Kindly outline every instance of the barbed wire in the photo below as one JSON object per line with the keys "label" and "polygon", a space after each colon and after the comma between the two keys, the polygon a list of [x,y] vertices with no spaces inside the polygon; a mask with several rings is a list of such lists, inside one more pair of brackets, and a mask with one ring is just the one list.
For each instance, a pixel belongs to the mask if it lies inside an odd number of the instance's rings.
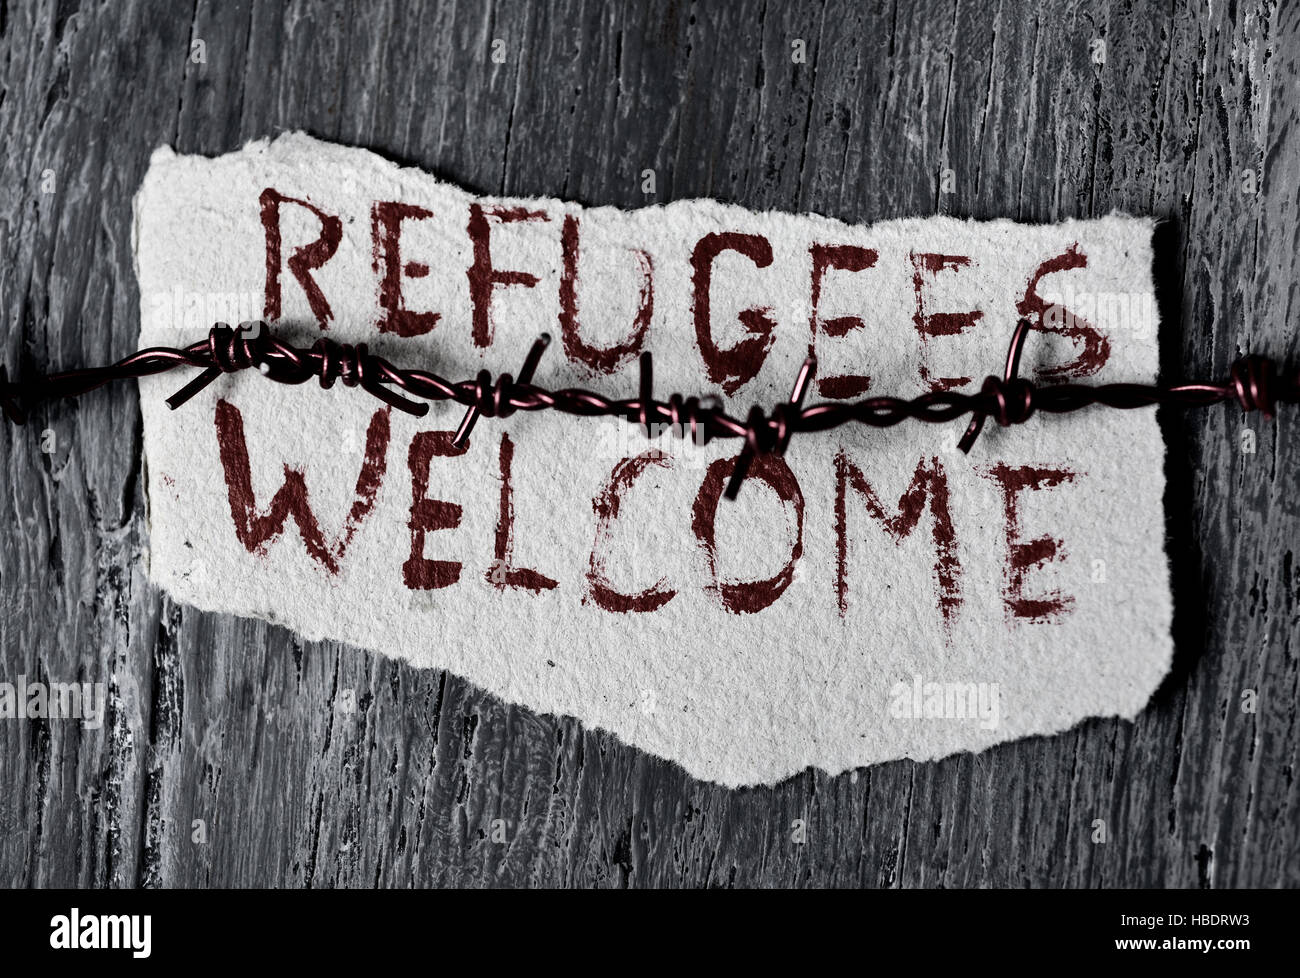
{"label": "barbed wire", "polygon": [[745,440],[726,489],[727,498],[734,499],[756,455],[783,455],[794,434],[823,431],[854,422],[884,429],[909,419],[938,424],[972,415],[958,447],[968,453],[989,417],[1003,427],[1026,422],[1038,411],[1063,414],[1095,405],[1123,409],[1162,405],[1207,406],[1235,399],[1245,413],[1257,410],[1271,419],[1279,403],[1300,403],[1300,369],[1284,375],[1268,357],[1247,355],[1234,362],[1227,381],[1166,386],[1123,383],[1092,385],[1070,383],[1041,386],[1018,376],[1020,359],[1031,322],[1022,317],[1013,333],[1003,375],[988,375],[977,393],[934,392],[907,399],[880,395],[851,402],[802,404],[816,372],[816,359],[810,356],[799,369],[790,398],[769,411],[755,405],[743,421],[726,414],[719,398],[672,395],[665,401],[654,399],[651,353],[641,353],[638,397],[618,400],[579,387],[550,390],[531,381],[551,336],[543,333],[531,346],[517,377],[481,370],[474,379],[452,382],[427,371],[400,368],[361,345],[342,344],[323,338],[310,347],[297,347],[275,337],[265,322],[213,326],[207,338],[183,348],[147,347],[111,365],[54,373],[14,383],[0,365],[0,407],[11,422],[23,425],[27,414],[21,402],[79,396],[114,381],[141,378],[188,366],[202,371],[166,400],[176,410],[223,374],[255,369],[274,382],[297,385],[316,378],[324,389],[339,381],[346,387],[359,387],[392,406],[417,417],[428,413],[428,401],[454,401],[468,408],[453,441],[461,446],[480,417],[506,418],[517,411],[552,410],[577,417],[618,416],[638,426],[651,438],[667,424],[675,434],[706,444],[714,438],[740,438]]}

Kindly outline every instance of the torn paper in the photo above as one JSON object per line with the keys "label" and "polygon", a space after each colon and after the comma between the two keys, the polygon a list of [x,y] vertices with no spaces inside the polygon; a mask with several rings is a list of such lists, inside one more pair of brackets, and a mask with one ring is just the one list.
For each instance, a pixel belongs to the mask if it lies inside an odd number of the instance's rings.
{"label": "torn paper", "polygon": [[[181,383],[174,374],[141,380],[153,579],[178,599],[204,609],[267,618],[315,639],[332,638],[463,676],[507,701],[578,719],[726,786],[770,782],[813,766],[834,772],[896,758],[929,759],[1067,728],[1090,716],[1135,716],[1169,667],[1171,600],[1163,537],[1164,446],[1152,411],[1090,411],[986,429],[969,456],[954,449],[964,423],[849,427],[796,437],[784,459],[763,458],[733,504],[720,499],[739,441],[646,440],[625,421],[529,413],[480,421],[463,451],[451,443],[464,408],[445,402],[415,420],[357,389],[279,386],[250,371],[222,378],[175,413],[163,401]],[[422,366],[452,380],[517,370],[539,332],[555,336],[534,380],[634,397],[639,353],[653,352],[657,394],[718,395],[735,418],[782,401],[810,348],[819,360],[811,401],[972,389],[1000,370],[1018,318],[1033,321],[1021,373],[1039,381],[1152,382],[1158,369],[1150,221],[1116,216],[1044,227],[926,217],[855,226],[817,216],[758,213],[704,199],[627,212],[551,200],[485,198],[368,153],[292,134],[213,160],[158,151],[136,200],[135,239],[143,345],[187,345],[216,323],[266,318],[294,342],[361,342],[400,366]]]}

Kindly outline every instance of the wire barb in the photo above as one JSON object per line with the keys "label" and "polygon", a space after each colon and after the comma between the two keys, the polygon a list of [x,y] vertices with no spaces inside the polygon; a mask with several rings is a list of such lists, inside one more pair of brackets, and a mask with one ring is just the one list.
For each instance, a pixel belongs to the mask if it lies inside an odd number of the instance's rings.
{"label": "wire barb", "polygon": [[883,429],[909,419],[944,424],[969,413],[972,417],[958,445],[968,453],[991,416],[1002,426],[1024,423],[1037,411],[1063,414],[1095,405],[1124,410],[1157,405],[1200,407],[1235,401],[1244,413],[1257,410],[1271,419],[1279,404],[1300,404],[1300,369],[1284,373],[1264,355],[1245,355],[1233,363],[1227,381],[1167,386],[1135,384],[1061,384],[1039,387],[1017,375],[1031,323],[1022,317],[1012,337],[1003,374],[988,376],[977,393],[935,392],[906,400],[889,396],[803,406],[818,366],[813,355],[804,360],[788,400],[767,413],[756,404],[743,422],[727,415],[720,399],[671,395],[666,402],[654,400],[651,353],[641,354],[638,398],[618,401],[581,388],[550,391],[531,382],[551,338],[544,332],[534,342],[516,378],[482,369],[474,380],[451,382],[425,371],[398,368],[361,345],[340,344],[323,338],[305,349],[273,337],[266,322],[214,325],[205,339],[184,348],[147,347],[111,365],[49,374],[21,383],[12,382],[0,364],[0,412],[18,426],[28,419],[21,400],[41,401],[82,395],[115,380],[136,379],[186,366],[201,371],[166,400],[172,410],[182,406],[223,374],[254,368],[270,380],[295,386],[316,377],[322,387],[359,387],[394,407],[420,417],[429,411],[428,401],[451,400],[467,407],[453,443],[463,447],[480,416],[506,418],[516,411],[552,410],[572,416],[620,416],[652,438],[657,424],[666,421],[677,435],[703,446],[715,437],[744,439],[724,494],[734,499],[758,455],[783,456],[794,433],[827,430],[851,422]]}
{"label": "wire barb", "polygon": [[744,446],[737,459],[724,493],[727,500],[735,500],[756,455],[767,453],[782,457],[798,420],[803,399],[815,373],[816,367],[815,357],[810,355],[803,363],[795,381],[789,401],[776,407],[770,419],[764,416],[762,409],[756,406],[751,409],[746,425]]}
{"label": "wire barb", "polygon": [[988,415],[993,413],[1002,427],[1026,421],[1033,415],[1035,389],[1032,383],[1017,377],[1022,352],[1030,325],[1027,319],[1021,318],[1013,335],[1003,377],[991,375],[985,379],[980,392],[983,403],[975,408],[970,423],[957,445],[961,451],[968,454],[979,434]]}
{"label": "wire barb", "polygon": [[[501,374],[494,387],[490,372],[485,369],[479,372],[473,386],[474,397],[452,441],[453,446],[459,448],[464,446],[480,415],[485,414],[490,417],[507,417],[518,407],[511,402],[510,396],[516,384],[510,374]],[[518,385],[529,385],[542,356],[551,341],[550,333],[542,333],[534,342],[520,370]]]}

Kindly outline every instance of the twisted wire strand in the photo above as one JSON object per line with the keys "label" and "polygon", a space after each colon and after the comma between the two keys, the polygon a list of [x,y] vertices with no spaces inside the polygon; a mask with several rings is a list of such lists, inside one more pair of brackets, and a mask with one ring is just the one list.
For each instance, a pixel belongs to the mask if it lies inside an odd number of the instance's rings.
{"label": "twisted wire strand", "polygon": [[663,427],[703,445],[715,438],[744,439],[725,496],[734,498],[756,455],[784,453],[793,435],[828,430],[851,422],[884,429],[910,419],[941,424],[969,414],[971,419],[958,447],[968,453],[989,417],[1004,427],[1028,421],[1036,411],[1067,413],[1095,405],[1124,410],[1160,405],[1202,407],[1235,400],[1244,412],[1258,411],[1271,419],[1280,403],[1300,404],[1300,369],[1285,374],[1268,358],[1253,353],[1235,361],[1226,381],[1165,386],[1124,383],[1093,385],[1070,383],[1039,386],[1017,375],[1030,321],[1021,318],[1012,337],[1003,374],[986,377],[978,393],[940,392],[905,399],[881,395],[856,401],[802,405],[817,368],[813,356],[802,364],[789,399],[768,412],[756,404],[743,421],[726,414],[719,399],[672,395],[665,401],[653,397],[651,354],[641,354],[638,395],[618,400],[579,387],[550,390],[531,381],[551,338],[544,333],[534,342],[517,377],[481,370],[474,379],[450,381],[428,371],[400,368],[361,345],[342,344],[323,338],[310,347],[296,347],[274,336],[265,322],[213,326],[207,338],[183,348],[155,347],[141,350],[113,364],[54,373],[14,383],[0,365],[0,410],[17,425],[27,418],[21,402],[80,396],[111,382],[154,375],[185,366],[201,371],[166,401],[175,410],[223,374],[252,369],[281,384],[302,384],[314,378],[323,386],[360,387],[391,406],[418,417],[428,413],[428,401],[453,401],[468,408],[454,439],[462,445],[481,416],[505,418],[517,411],[553,411],[580,417],[620,416],[650,437]]}

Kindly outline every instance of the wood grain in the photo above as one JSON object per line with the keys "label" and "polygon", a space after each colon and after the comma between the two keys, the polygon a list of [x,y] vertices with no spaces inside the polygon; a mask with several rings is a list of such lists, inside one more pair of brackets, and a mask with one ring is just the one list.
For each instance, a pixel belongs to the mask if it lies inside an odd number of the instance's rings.
{"label": "wood grain", "polygon": [[[282,628],[177,607],[149,585],[137,392],[122,386],[38,411],[29,427],[0,429],[7,489],[0,497],[0,638],[4,675],[108,682],[112,709],[100,731],[60,722],[0,722],[0,884],[127,886],[1279,886],[1300,885],[1298,766],[1300,454],[1293,411],[1275,425],[1222,410],[1162,418],[1169,442],[1168,528],[1177,600],[1178,669],[1135,725],[1109,720],[932,764],[895,763],[833,777],[811,771],[769,788],[729,792],[576,723],[507,706],[452,675],[418,670],[336,643],[304,643]],[[1300,361],[1300,6],[1276,3],[1004,2],[830,3],[461,3],[64,2],[0,6],[0,227],[3,358],[13,372],[104,362],[133,350],[139,321],[130,247],[131,199],[156,145],[216,155],[257,137],[297,128],[416,164],[482,193],[549,195],[627,207],[698,196],[859,221],[934,213],[1049,221],[1121,210],[1160,215],[1164,367],[1170,377],[1220,375],[1243,349]],[[1256,430],[1257,452],[1239,451],[1242,425]],[[1258,713],[1240,711],[1243,690],[1257,690]],[[641,193],[642,170],[656,171],[657,195]],[[791,841],[793,820],[806,820],[807,842]],[[1092,842],[1094,820],[1105,820],[1109,842]],[[792,63],[793,40],[805,41],[807,62]],[[489,57],[496,38],[507,42],[504,64]],[[939,192],[942,170],[951,168],[956,191]],[[492,841],[492,820],[504,819],[507,841]]]}

